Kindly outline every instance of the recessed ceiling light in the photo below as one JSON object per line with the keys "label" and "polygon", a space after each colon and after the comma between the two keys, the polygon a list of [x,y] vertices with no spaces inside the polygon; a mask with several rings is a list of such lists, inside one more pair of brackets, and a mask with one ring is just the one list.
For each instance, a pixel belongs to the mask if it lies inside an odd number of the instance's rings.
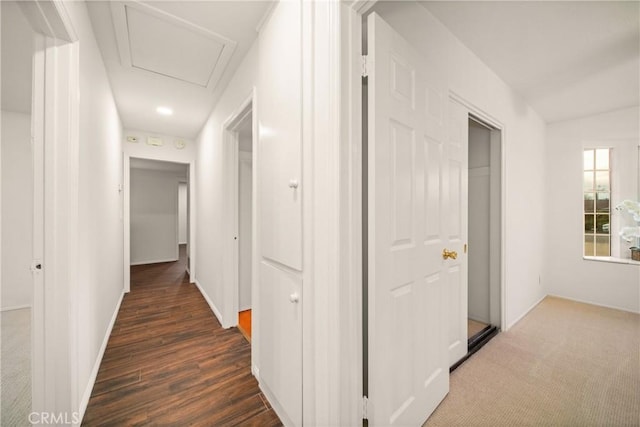
{"label": "recessed ceiling light", "polygon": [[173,110],[171,108],[162,106],[160,106],[156,108],[157,113],[160,113],[158,114],[169,116],[173,114]]}

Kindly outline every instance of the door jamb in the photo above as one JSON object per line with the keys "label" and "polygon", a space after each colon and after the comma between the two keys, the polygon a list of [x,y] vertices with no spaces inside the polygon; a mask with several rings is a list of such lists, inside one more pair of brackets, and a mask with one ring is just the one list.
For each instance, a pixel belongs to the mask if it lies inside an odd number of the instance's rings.
{"label": "door jamb", "polygon": [[[499,329],[505,331],[507,327],[506,320],[506,288],[505,284],[506,270],[506,182],[505,178],[506,162],[506,152],[505,145],[507,129],[502,122],[456,93],[450,90],[450,98],[464,107],[467,111],[469,115],[472,115],[494,128],[491,131],[491,147],[495,144],[499,145],[500,149],[500,171],[499,180],[500,192],[499,196],[500,206],[500,223],[499,228],[500,232],[499,241],[495,242],[494,236],[490,234],[490,240],[492,246],[499,242],[499,272],[500,304],[500,322]],[[491,265],[490,267],[491,277],[496,273]],[[492,199],[490,205],[492,209],[495,203]],[[499,141],[495,139],[499,137]]]}
{"label": "door jamb", "polygon": [[[239,193],[239,145],[237,129],[241,122],[246,119],[248,115],[252,113],[252,184],[255,185],[257,150],[257,119],[255,97],[255,87],[252,92],[224,122],[222,126],[225,162],[225,171],[224,176],[225,182],[224,191],[228,197],[223,198],[231,202],[226,206],[224,215],[225,229],[225,257],[230,257],[224,262],[225,268],[222,276],[229,278],[228,283],[231,283],[225,288],[221,324],[226,328],[238,325],[239,295],[239,243],[237,239],[239,231],[238,209]],[[252,277],[251,281],[252,295],[252,305],[257,306],[257,302],[254,298],[256,285],[256,254],[257,242],[256,217],[257,187],[254,187],[252,198]],[[255,347],[254,342],[255,331],[252,327],[252,354]]]}
{"label": "door jamb", "polygon": [[76,264],[78,235],[76,226],[78,217],[79,129],[79,52],[78,37],[64,3],[58,0],[38,0],[31,2],[18,2],[21,9],[36,34],[32,70],[32,136],[35,146],[42,146],[40,164],[43,168],[42,181],[42,193],[34,194],[34,198],[43,197],[37,202],[43,207],[38,225],[42,241],[38,243],[40,253],[33,252],[35,257],[42,257],[41,279],[34,278],[34,290],[32,310],[32,412],[65,413],[74,417],[78,415],[79,393],[77,386],[77,345],[76,339],[77,317],[77,268]]}
{"label": "door jamb", "polygon": [[344,335],[351,338],[352,346],[345,361],[352,374],[345,376],[340,397],[345,403],[340,416],[342,423],[350,425],[361,424],[366,417],[363,393],[363,276],[363,238],[362,199],[363,195],[362,170],[363,166],[362,129],[363,118],[362,103],[362,57],[363,53],[362,32],[362,19],[377,2],[377,0],[355,0],[350,2],[345,2],[341,12],[341,29],[342,45],[346,47],[342,53],[341,76],[348,76],[342,81],[343,88],[341,102],[341,138],[344,138],[344,151],[341,157],[345,159],[346,171],[345,176],[350,195],[345,202],[345,211],[342,215],[345,225],[344,234],[347,240],[348,249],[342,274],[348,287],[345,292],[352,307],[344,313],[343,329],[347,329]]}

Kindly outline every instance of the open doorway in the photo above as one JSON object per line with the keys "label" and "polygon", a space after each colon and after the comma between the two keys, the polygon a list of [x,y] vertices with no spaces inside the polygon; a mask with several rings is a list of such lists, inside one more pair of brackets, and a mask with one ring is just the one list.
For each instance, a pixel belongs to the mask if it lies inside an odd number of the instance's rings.
{"label": "open doorway", "polygon": [[240,122],[236,130],[238,143],[238,202],[237,206],[238,236],[238,325],[239,329],[247,339],[251,341],[252,305],[251,295],[252,291],[252,244],[253,226],[252,222],[253,202],[253,148],[252,115],[250,111]]}
{"label": "open doorway", "polygon": [[232,208],[230,213],[235,224],[233,240],[235,244],[234,253],[233,274],[235,285],[235,296],[238,328],[247,340],[251,342],[252,322],[255,317],[252,294],[253,271],[254,231],[254,188],[253,121],[252,102],[247,102],[241,109],[229,122],[226,128],[230,151],[234,160],[231,175]]}
{"label": "open doorway", "polygon": [[473,115],[469,115],[468,128],[468,246],[468,349],[470,354],[476,351],[499,331],[501,318],[500,277],[500,243],[501,145],[501,131]]}
{"label": "open doorway", "polygon": [[37,151],[31,144],[32,96],[34,41],[35,34],[17,3],[2,1],[1,6],[2,55],[1,138],[2,230],[1,237],[2,271],[0,303],[1,347],[0,367],[2,391],[1,425],[23,425],[28,423],[28,416],[32,409],[32,377],[33,349],[32,343],[34,311],[34,278],[31,271],[34,249],[34,176]]}
{"label": "open doorway", "polygon": [[[176,274],[188,275],[189,229],[189,164],[136,158],[130,158],[129,185],[129,237],[130,259],[132,282],[134,274],[144,275],[144,268],[134,268],[138,266],[161,263],[177,263],[181,266],[175,268]],[[145,280],[141,277],[138,282]]]}

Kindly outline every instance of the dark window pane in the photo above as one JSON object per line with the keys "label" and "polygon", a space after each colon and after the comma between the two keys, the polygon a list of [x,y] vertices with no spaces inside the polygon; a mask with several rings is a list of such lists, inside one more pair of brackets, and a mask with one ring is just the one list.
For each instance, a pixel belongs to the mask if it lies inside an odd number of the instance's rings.
{"label": "dark window pane", "polygon": [[610,238],[607,236],[596,236],[595,255],[598,256],[610,256]]}
{"label": "dark window pane", "polygon": [[593,233],[594,231],[594,215],[585,215],[584,223],[584,227],[585,233]]}
{"label": "dark window pane", "polygon": [[596,215],[596,233],[601,234],[609,234],[610,226],[610,216],[607,214],[600,214]]}
{"label": "dark window pane", "polygon": [[610,197],[609,193],[597,193],[596,209],[598,213],[603,212],[607,212],[607,214],[610,210],[610,203],[609,199]]}
{"label": "dark window pane", "polygon": [[587,213],[593,213],[594,211],[594,204],[595,194],[593,193],[584,193],[584,212]]}
{"label": "dark window pane", "polygon": [[594,237],[591,235],[585,235],[584,240],[584,255],[587,256],[593,256],[595,255],[594,246]]}

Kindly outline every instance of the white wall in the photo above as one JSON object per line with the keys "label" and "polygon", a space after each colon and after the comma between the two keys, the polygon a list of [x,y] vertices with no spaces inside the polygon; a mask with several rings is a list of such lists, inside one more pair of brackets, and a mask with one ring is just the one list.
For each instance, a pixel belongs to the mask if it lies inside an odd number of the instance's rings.
{"label": "white wall", "polygon": [[468,199],[469,220],[468,229],[468,318],[486,323],[490,323],[489,299],[490,295],[490,256],[489,234],[490,214],[490,130],[469,121],[469,176]]}
{"label": "white wall", "polygon": [[2,233],[1,237],[2,251],[2,286],[0,298],[2,310],[32,305],[33,283],[30,267],[33,255],[33,175],[31,145],[31,117],[27,114],[2,111],[1,136],[2,165],[1,169],[2,199]]}
{"label": "white wall", "polygon": [[131,265],[173,261],[178,260],[178,185],[180,178],[177,173],[145,169],[131,169],[130,182],[131,186],[130,209],[130,229]]}
{"label": "white wall", "polygon": [[251,289],[252,267],[252,163],[252,154],[248,152],[240,152],[239,171],[239,233],[238,237],[239,241],[239,311],[246,310],[251,308]]}
{"label": "white wall", "polygon": [[78,346],[72,352],[72,365],[76,373],[72,391],[74,410],[86,405],[96,373],[101,349],[123,292],[123,250],[122,195],[119,188],[122,183],[122,127],[102,58],[95,39],[85,2],[64,2],[73,26],[79,37],[80,104],[79,113],[79,155],[78,258],[76,263],[78,288],[73,296],[75,309],[70,311],[72,330],[76,333],[71,342]]}
{"label": "white wall", "polygon": [[183,182],[180,182],[178,188],[178,218],[179,222],[178,227],[178,240],[179,244],[186,244],[188,239],[187,235],[188,231],[188,226],[187,228],[188,221],[187,214],[188,216],[187,202],[188,204],[187,188],[187,184]]}
{"label": "white wall", "polygon": [[[133,129],[125,129],[122,148],[124,153],[131,157],[156,160],[168,161],[180,163],[189,163],[195,160],[196,152],[196,143],[189,139],[175,136],[159,134],[148,131]],[[154,137],[163,139],[163,146],[153,146],[147,144],[147,137]],[[183,149],[178,149],[175,145],[175,140],[181,140],[187,143]],[[138,138],[138,142],[134,143],[125,141],[128,136],[134,136]]]}
{"label": "white wall", "polygon": [[[638,142],[640,138],[639,121],[640,109],[635,107],[569,121],[550,124],[547,129],[546,168],[546,199],[545,262],[544,282],[547,293],[592,303],[619,308],[636,312],[640,311],[640,266],[609,263],[583,259],[583,223],[582,218],[583,200],[582,187],[583,149],[597,145],[613,147],[612,170],[612,205],[626,199],[638,200]],[[617,222],[620,218],[615,212],[612,216],[612,240],[620,245],[620,240],[616,239]],[[629,258],[626,241],[618,255]]]}
{"label": "white wall", "polygon": [[544,173],[545,125],[542,119],[490,69],[484,64],[429,12],[415,2],[385,2],[375,5],[374,10],[416,48],[420,50],[433,64],[438,64],[447,78],[451,90],[471,104],[500,121],[504,126],[504,154],[506,161],[502,176],[506,182],[505,215],[506,231],[504,239],[506,298],[506,325],[507,329],[546,294],[540,281],[543,265],[543,239],[545,222],[543,206],[545,202]]}

